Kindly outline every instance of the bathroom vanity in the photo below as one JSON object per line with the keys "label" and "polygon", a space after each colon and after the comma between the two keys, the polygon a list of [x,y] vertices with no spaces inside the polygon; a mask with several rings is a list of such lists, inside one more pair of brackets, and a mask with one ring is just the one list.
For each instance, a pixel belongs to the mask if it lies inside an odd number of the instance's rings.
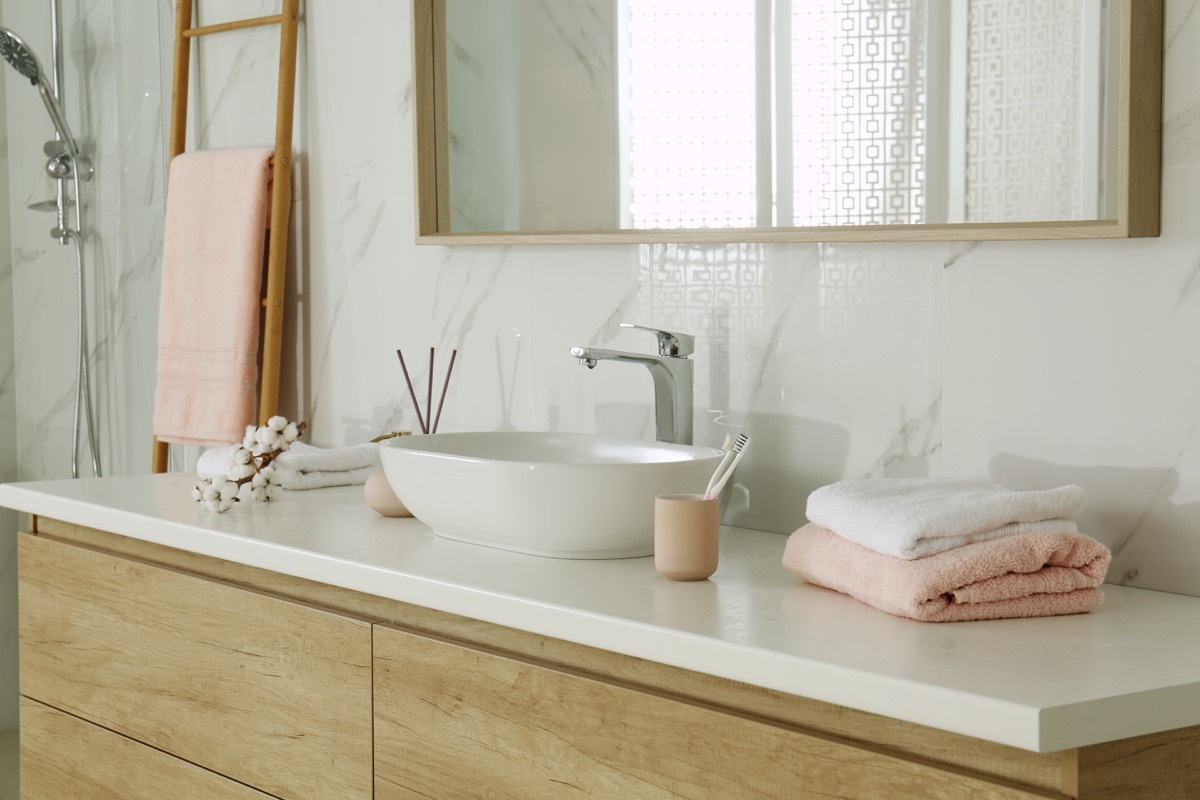
{"label": "bathroom vanity", "polygon": [[0,485],[0,503],[31,515],[19,538],[22,798],[47,798],[496,798],[951,798],[1195,798],[1200,789],[1200,599],[1107,585],[1102,609],[1085,616],[935,625],[890,617],[836,593],[802,584],[779,567],[785,536],[723,528],[720,568],[710,581],[673,584],[656,575],[651,558],[573,562],[534,557],[442,539],[416,520],[379,518],[362,501],[361,486],[292,493],[271,504],[241,505],[223,515],[202,511],[189,497],[193,476],[176,474]]}

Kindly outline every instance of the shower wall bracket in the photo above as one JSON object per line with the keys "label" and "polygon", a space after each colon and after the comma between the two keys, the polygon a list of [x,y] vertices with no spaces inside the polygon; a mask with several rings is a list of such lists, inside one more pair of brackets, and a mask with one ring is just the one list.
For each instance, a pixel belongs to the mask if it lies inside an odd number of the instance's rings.
{"label": "shower wall bracket", "polygon": [[80,180],[87,181],[92,178],[94,171],[91,159],[81,153],[73,157],[64,141],[57,139],[46,142],[43,148],[44,153],[48,158],[45,169],[50,178],[57,180],[73,177],[77,173]]}

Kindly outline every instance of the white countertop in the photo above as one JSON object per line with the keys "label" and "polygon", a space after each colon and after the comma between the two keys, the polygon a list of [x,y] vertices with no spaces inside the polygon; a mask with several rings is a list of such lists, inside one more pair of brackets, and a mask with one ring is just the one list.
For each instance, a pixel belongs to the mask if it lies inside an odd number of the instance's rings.
{"label": "white countertop", "polygon": [[601,561],[569,561],[528,556],[442,539],[416,520],[379,518],[362,500],[362,486],[287,493],[279,502],[239,505],[223,515],[204,511],[189,497],[194,475],[172,474],[0,485],[0,505],[31,513],[722,677],[1031,750],[1049,752],[1200,723],[1200,598],[1105,585],[1106,602],[1092,614],[1041,619],[932,624],[892,617],[835,592],[802,584],[779,566],[786,536],[731,528],[723,528],[720,568],[710,581],[683,583],[662,580],[649,558]]}

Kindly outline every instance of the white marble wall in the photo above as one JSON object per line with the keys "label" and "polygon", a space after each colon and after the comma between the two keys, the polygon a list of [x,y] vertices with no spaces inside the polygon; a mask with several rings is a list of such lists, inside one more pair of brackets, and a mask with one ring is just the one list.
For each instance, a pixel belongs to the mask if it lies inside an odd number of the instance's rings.
{"label": "white marble wall", "polygon": [[[838,477],[984,473],[1015,487],[1077,482],[1090,492],[1082,527],[1117,550],[1111,581],[1200,596],[1200,225],[1200,82],[1200,20],[1195,0],[1167,0],[1165,219],[1162,238],[1127,242],[810,245],[445,247],[415,246],[409,4],[380,0],[310,4],[302,33],[288,332],[292,339],[282,411],[309,420],[315,445],[355,444],[394,427],[416,427],[394,351],[461,350],[442,420],[442,430],[517,428],[652,435],[651,386],[645,371],[608,363],[588,372],[566,353],[576,343],[645,349],[645,336],[616,330],[618,320],[675,327],[697,334],[697,442],[719,442],[727,431],[748,430],[756,440],[740,471],[726,521],[785,533],[802,523],[806,492]],[[84,6],[68,2],[72,40],[70,76],[88,87],[88,99],[69,95],[69,114],[97,145],[92,319],[106,470],[116,473],[148,470],[162,197],[162,84],[156,21],[137,0],[99,0]],[[49,129],[34,93],[9,91],[12,196],[14,349],[0,339],[0,375],[15,349],[15,378],[0,379],[0,408],[15,390],[18,472],[23,479],[69,475],[69,428],[74,358],[70,264],[26,203],[49,195],[37,154]],[[196,103],[204,112],[192,140],[206,147],[269,142],[277,49],[266,29],[215,39],[196,64]],[[6,22],[48,52],[45,11],[21,0],[0,0]],[[204,22],[273,11],[271,1],[206,0]],[[172,2],[159,0],[164,29],[171,29]]]}

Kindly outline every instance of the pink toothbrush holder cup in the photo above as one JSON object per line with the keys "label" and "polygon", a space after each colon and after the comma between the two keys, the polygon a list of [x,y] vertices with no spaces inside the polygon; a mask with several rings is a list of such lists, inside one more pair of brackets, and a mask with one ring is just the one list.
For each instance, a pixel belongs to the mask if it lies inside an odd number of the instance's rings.
{"label": "pink toothbrush holder cup", "polygon": [[718,564],[719,530],[719,502],[717,498],[705,499],[702,494],[671,494],[656,497],[654,523],[654,560],[657,571],[668,580],[695,581],[707,579],[716,571]]}

